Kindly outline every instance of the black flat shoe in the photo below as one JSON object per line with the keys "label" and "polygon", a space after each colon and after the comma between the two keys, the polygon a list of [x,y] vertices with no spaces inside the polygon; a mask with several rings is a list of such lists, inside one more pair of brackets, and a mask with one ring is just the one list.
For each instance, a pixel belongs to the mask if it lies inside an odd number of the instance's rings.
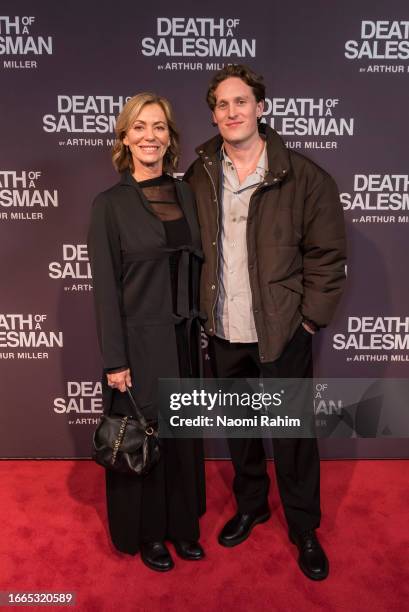
{"label": "black flat shoe", "polygon": [[175,550],[179,557],[186,560],[198,560],[202,559],[205,555],[204,551],[199,542],[195,541],[186,541],[180,540],[178,541],[174,541]]}
{"label": "black flat shoe", "polygon": [[163,542],[149,542],[141,544],[140,551],[142,562],[148,567],[153,570],[163,572],[171,570],[174,566],[174,563],[168,549]]}
{"label": "black flat shoe", "polygon": [[249,536],[253,528],[258,524],[266,522],[271,516],[270,512],[267,507],[263,512],[255,514],[246,514],[238,513],[226,523],[218,537],[218,542],[225,547],[233,547],[245,541]]}
{"label": "black flat shoe", "polygon": [[290,532],[289,536],[292,543],[296,545],[299,551],[298,563],[300,568],[306,576],[312,580],[324,580],[329,575],[329,564],[325,552],[321,546],[314,530],[310,530],[302,534],[298,534]]}

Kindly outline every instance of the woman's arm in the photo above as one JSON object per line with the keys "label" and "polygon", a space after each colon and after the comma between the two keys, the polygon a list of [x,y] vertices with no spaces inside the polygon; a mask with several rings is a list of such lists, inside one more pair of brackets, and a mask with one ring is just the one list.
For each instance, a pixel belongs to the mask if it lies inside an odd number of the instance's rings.
{"label": "woman's arm", "polygon": [[[103,367],[107,370],[117,368],[119,364],[123,364],[126,369],[128,364],[122,313],[121,257],[119,230],[113,217],[110,200],[106,194],[100,194],[93,203],[90,226],[88,236],[88,250],[93,280],[94,300],[99,343],[103,361]],[[119,372],[109,376],[118,376]]]}

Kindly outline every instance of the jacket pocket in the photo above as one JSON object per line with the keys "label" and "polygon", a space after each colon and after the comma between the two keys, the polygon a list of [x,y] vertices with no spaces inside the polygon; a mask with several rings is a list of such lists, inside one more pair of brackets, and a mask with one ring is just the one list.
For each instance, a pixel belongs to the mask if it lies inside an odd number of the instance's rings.
{"label": "jacket pocket", "polygon": [[270,294],[274,304],[276,312],[284,314],[286,319],[290,319],[294,314],[294,313],[300,306],[303,293],[303,288],[301,282],[297,281],[297,279],[287,279],[284,281],[280,281],[280,283],[270,283],[269,288]]}
{"label": "jacket pocket", "polygon": [[278,281],[275,283],[271,283],[271,285],[276,285],[281,286],[285,288],[298,294],[303,295],[304,291],[302,281],[298,278],[294,276],[293,276],[286,279]]}

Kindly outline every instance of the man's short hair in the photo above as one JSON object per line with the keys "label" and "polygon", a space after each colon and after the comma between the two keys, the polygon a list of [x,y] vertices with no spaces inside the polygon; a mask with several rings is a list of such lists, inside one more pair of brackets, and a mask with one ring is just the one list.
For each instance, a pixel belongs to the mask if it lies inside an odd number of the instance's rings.
{"label": "man's short hair", "polygon": [[213,111],[216,104],[215,90],[221,82],[229,78],[234,77],[239,78],[249,86],[252,88],[256,101],[259,102],[265,100],[265,86],[263,77],[254,73],[251,69],[244,65],[228,65],[214,75],[210,83],[206,98],[209,108]]}

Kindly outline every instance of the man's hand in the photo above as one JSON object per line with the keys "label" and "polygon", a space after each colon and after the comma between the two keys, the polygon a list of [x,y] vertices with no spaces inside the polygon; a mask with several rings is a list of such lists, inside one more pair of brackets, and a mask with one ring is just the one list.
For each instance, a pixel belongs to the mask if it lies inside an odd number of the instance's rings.
{"label": "man's hand", "polygon": [[306,322],[303,322],[302,324],[305,330],[311,334],[312,335],[313,335],[317,332],[309,326]]}
{"label": "man's hand", "polygon": [[124,392],[126,391],[126,387],[132,387],[132,383],[131,379],[130,368],[122,371],[113,373],[108,373],[107,376],[108,385],[112,388],[117,388],[119,391]]}

